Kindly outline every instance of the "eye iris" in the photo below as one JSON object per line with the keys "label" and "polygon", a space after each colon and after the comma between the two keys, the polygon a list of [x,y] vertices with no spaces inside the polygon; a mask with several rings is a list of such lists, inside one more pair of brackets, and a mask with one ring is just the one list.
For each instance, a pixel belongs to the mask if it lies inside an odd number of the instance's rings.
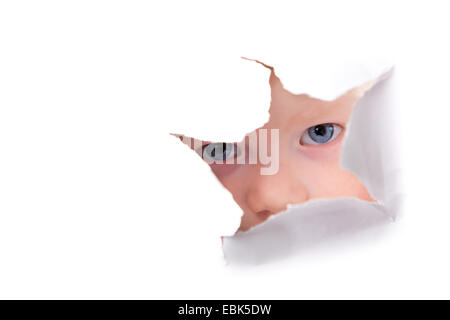
{"label": "eye iris", "polygon": [[213,143],[208,145],[207,145],[204,150],[205,153],[207,153],[208,158],[216,160],[222,160],[222,161],[226,160],[229,156],[234,150],[234,146],[233,144],[223,143]]}
{"label": "eye iris", "polygon": [[308,133],[310,137],[314,142],[321,143],[325,143],[329,141],[333,136],[334,130],[334,126],[331,124],[322,124],[310,128],[308,129]]}

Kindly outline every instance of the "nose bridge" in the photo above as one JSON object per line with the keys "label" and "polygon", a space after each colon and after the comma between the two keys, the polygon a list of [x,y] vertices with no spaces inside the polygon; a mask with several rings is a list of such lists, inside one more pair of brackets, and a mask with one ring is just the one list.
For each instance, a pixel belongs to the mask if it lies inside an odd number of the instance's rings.
{"label": "nose bridge", "polygon": [[250,181],[246,195],[246,200],[248,208],[254,213],[265,211],[269,211],[274,214],[283,211],[287,208],[287,204],[294,204],[304,202],[310,198],[308,190],[301,180],[290,172],[289,168],[281,168],[281,167],[277,174],[271,175],[261,175],[259,168],[255,171],[251,181]]}

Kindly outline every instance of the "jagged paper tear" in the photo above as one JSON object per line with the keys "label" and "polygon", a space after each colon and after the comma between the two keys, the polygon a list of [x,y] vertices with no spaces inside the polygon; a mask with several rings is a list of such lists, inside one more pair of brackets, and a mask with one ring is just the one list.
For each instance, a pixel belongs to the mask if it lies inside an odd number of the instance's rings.
{"label": "jagged paper tear", "polygon": [[[239,232],[232,237],[224,237],[223,247],[226,260],[232,264],[257,264],[288,257],[299,252],[312,245],[330,240],[336,237],[355,233],[376,226],[387,224],[393,221],[399,206],[398,168],[394,150],[395,142],[393,131],[392,110],[394,101],[392,68],[383,67],[384,72],[375,79],[371,88],[357,103],[352,114],[341,156],[342,166],[356,174],[379,203],[372,203],[350,198],[310,200],[306,203],[290,206],[285,212],[272,216],[268,221],[245,232]],[[360,76],[359,79],[369,80]]]}
{"label": "jagged paper tear", "polygon": [[388,223],[393,221],[385,212],[381,205],[351,198],[329,199],[312,200],[307,203],[293,207],[246,232],[240,232],[232,237],[225,237],[223,247],[226,260],[232,264],[259,264],[287,258],[292,255],[297,254],[312,246],[335,239],[340,236],[352,234],[376,226]]}
{"label": "jagged paper tear", "polygon": [[342,167],[356,174],[367,188],[373,197],[379,201],[391,216],[395,218],[400,201],[400,172],[398,164],[397,153],[395,149],[397,145],[395,130],[396,126],[395,119],[395,94],[394,89],[395,72],[392,68],[390,71],[380,76],[372,89],[367,92],[358,102],[353,111],[349,124],[346,138],[342,149],[341,160]]}

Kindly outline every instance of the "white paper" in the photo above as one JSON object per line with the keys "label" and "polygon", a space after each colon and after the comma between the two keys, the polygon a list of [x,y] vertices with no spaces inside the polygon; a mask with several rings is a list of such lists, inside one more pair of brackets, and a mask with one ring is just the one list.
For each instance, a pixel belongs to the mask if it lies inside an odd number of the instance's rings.
{"label": "white paper", "polygon": [[[233,237],[224,238],[224,250],[226,259],[230,264],[253,263],[261,263],[298,254],[301,250],[337,236],[349,235],[368,228],[393,222],[400,206],[399,169],[395,153],[395,135],[392,117],[395,112],[392,72],[386,65],[382,70],[389,70],[372,79],[364,78],[365,82],[372,81],[371,87],[357,103],[353,111],[347,130],[341,156],[343,167],[356,174],[368,189],[374,199],[378,200],[377,204],[354,199],[333,199],[311,200],[303,204],[291,204],[290,208],[284,212],[271,217],[268,221],[245,232],[239,232]],[[363,83],[354,82],[355,86]],[[337,92],[338,86],[332,91]],[[355,79],[362,79],[356,75]],[[342,93],[351,88],[346,88]]]}

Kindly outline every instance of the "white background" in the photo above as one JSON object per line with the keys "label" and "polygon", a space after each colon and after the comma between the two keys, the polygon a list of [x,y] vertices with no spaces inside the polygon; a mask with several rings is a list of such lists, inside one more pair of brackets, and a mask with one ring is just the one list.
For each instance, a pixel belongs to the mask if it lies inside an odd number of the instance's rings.
{"label": "white background", "polygon": [[[263,2],[213,5],[209,2],[167,2],[164,7],[143,1],[1,1],[0,6],[0,298],[392,298],[450,298],[449,163],[448,139],[450,52],[447,39],[449,26],[445,1],[314,2],[314,6],[299,3],[273,4]],[[244,126],[235,117],[208,103],[218,96],[232,110],[241,110],[243,104],[265,105],[268,91],[265,71],[254,71],[254,81],[248,84],[251,93],[244,102],[233,90],[229,61],[244,56],[261,59],[285,55],[287,51],[331,54],[342,49],[386,52],[395,57],[399,82],[399,100],[400,124],[392,130],[400,136],[406,199],[401,218],[379,237],[344,247],[328,244],[321,250],[311,250],[287,262],[241,269],[225,266],[221,258],[219,234],[230,233],[238,222],[239,214],[229,195],[211,177],[206,167],[190,154],[180,158],[183,146],[174,143],[167,133],[193,127],[187,120],[192,108],[197,108],[193,116],[207,128],[210,120],[220,115],[219,128]],[[248,119],[250,128],[264,120],[264,113],[260,119]]]}

